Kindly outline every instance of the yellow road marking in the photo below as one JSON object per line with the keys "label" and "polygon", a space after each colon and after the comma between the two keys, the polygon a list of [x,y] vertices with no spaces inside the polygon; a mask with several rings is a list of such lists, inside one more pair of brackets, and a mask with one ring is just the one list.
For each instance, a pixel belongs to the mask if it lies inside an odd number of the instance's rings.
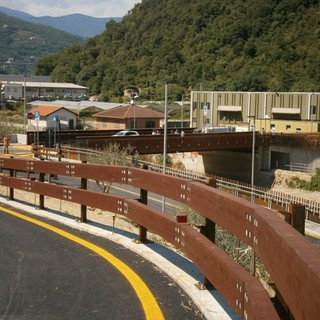
{"label": "yellow road marking", "polygon": [[43,222],[30,217],[24,215],[14,211],[0,206],[1,210],[9,214],[44,228],[56,233],[89,249],[96,253],[102,257],[115,267],[119,272],[121,272],[131,285],[136,293],[141,303],[147,320],[164,320],[164,317],[154,297],[146,285],[140,277],[130,268],[124,263],[113,255],[104,249],[92,243],[63,230]]}

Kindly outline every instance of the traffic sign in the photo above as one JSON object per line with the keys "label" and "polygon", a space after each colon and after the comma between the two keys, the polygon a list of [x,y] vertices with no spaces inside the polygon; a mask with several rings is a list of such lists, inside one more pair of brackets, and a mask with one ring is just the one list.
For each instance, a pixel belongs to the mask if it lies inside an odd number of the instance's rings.
{"label": "traffic sign", "polygon": [[38,120],[40,119],[40,112],[38,111],[36,111],[34,115],[35,119]]}
{"label": "traffic sign", "polygon": [[33,119],[34,115],[33,113],[29,112],[28,114],[27,112],[27,117],[29,120]]}

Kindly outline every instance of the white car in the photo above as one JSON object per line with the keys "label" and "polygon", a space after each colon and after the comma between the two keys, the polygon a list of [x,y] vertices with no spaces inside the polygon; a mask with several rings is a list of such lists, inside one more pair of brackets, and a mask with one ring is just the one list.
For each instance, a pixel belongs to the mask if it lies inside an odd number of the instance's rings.
{"label": "white car", "polygon": [[120,131],[113,135],[111,135],[117,137],[122,136],[136,136],[140,134],[136,131],[128,130],[122,130],[124,131]]}

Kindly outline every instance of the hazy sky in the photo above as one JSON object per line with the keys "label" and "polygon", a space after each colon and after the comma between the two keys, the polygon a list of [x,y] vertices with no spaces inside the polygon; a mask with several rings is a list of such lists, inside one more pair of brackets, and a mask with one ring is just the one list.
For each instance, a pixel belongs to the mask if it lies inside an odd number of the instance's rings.
{"label": "hazy sky", "polygon": [[142,0],[68,0],[70,1],[62,0],[16,0],[12,1],[4,0],[0,0],[0,6],[24,12],[36,16],[61,16],[75,13],[79,13],[95,17],[122,17],[133,8],[136,3],[141,3]]}

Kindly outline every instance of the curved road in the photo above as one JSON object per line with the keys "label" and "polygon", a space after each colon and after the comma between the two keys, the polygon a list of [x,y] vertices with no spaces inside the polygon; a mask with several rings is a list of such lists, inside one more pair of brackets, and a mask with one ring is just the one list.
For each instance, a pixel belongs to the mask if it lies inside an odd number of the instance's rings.
{"label": "curved road", "polygon": [[205,319],[183,291],[167,276],[143,258],[118,244],[112,241],[69,228],[57,222],[50,221],[14,210],[7,206],[1,206],[0,212],[0,320],[13,319],[31,320],[36,319],[122,319],[145,319],[149,320],[164,319]]}

